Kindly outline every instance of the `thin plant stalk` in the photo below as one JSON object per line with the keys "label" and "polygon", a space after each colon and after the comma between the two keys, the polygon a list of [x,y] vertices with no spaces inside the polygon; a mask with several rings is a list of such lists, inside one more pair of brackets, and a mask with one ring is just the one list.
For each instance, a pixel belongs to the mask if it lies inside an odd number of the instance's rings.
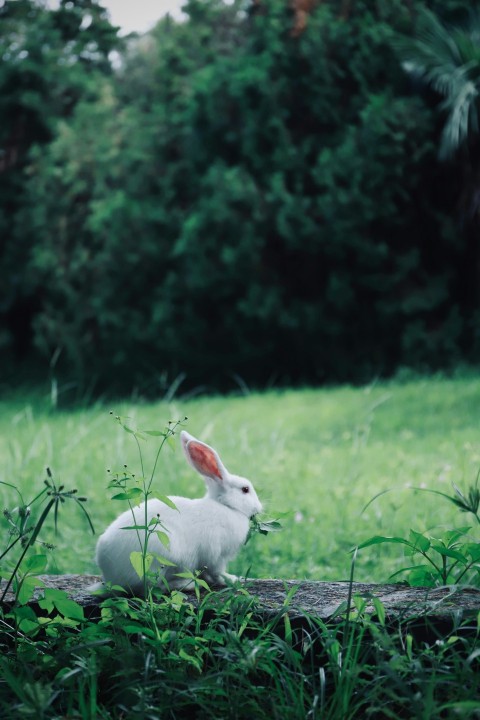
{"label": "thin plant stalk", "polygon": [[0,603],[3,602],[16,576],[20,566],[24,559],[29,549],[34,543],[52,507],[55,503],[57,499],[53,498],[44,509],[40,518],[34,528],[32,534],[28,540],[18,560],[12,573],[11,573],[0,599]]}

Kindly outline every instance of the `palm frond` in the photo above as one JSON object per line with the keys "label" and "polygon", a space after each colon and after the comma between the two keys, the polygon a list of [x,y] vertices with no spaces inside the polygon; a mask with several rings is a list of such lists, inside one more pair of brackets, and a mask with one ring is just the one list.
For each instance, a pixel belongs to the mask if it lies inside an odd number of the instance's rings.
{"label": "palm frond", "polygon": [[455,94],[448,99],[448,103],[450,106],[450,111],[443,130],[440,151],[440,158],[445,159],[451,155],[453,151],[462,145],[468,138],[471,131],[475,129],[478,130],[478,112],[476,106],[478,98],[478,88],[471,82],[467,81],[459,88]]}
{"label": "palm frond", "polygon": [[401,60],[414,69],[415,73],[428,80],[435,76],[437,72],[441,74],[448,74],[463,63],[460,51],[450,29],[444,25],[440,21],[431,11],[424,9],[420,14],[414,38],[402,36],[395,41],[395,47]]}
{"label": "palm frond", "polygon": [[395,44],[404,69],[443,97],[442,109],[446,112],[446,120],[442,135],[439,154],[443,160],[449,157],[474,134],[478,133],[479,127],[480,63],[480,10],[472,13],[469,24],[463,28],[453,28],[442,23],[438,17],[426,8],[420,15],[414,38],[400,37]]}

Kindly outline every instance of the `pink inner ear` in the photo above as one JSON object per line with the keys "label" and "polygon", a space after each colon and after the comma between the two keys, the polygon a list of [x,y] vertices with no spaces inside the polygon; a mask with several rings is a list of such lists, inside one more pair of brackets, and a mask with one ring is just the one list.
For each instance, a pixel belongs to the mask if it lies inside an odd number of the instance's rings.
{"label": "pink inner ear", "polygon": [[187,444],[187,449],[192,461],[197,469],[201,474],[220,479],[222,479],[222,475],[215,455],[210,449],[201,444],[191,441]]}

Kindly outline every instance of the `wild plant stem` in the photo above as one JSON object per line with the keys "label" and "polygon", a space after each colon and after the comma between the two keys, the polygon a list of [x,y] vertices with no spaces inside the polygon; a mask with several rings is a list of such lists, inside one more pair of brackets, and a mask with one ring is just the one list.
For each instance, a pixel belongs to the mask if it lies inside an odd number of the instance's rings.
{"label": "wild plant stem", "polygon": [[44,494],[48,493],[49,487],[48,485],[34,497],[33,500],[28,503],[27,502],[27,506],[31,506],[32,505],[40,499]]}
{"label": "wild plant stem", "polygon": [[174,435],[175,430],[178,426],[179,422],[177,421],[172,428],[168,428],[165,433],[159,446],[156,456],[151,474],[150,479],[148,486],[149,491],[152,484],[159,458],[164,445],[168,438]]}
{"label": "wild plant stem", "polygon": [[[434,567],[437,573],[440,577],[443,577],[441,568],[430,558],[428,554],[420,550],[419,551],[424,558]],[[441,559],[444,559],[443,555]]]}
{"label": "wild plant stem", "polygon": [[358,551],[358,548],[356,548],[352,556],[350,572],[349,584],[347,601],[346,618],[345,622],[344,641],[344,649],[347,644],[349,639],[350,622],[351,607],[353,591],[353,585],[355,566],[356,559]]}
{"label": "wild plant stem", "polygon": [[448,576],[447,567],[447,559],[443,554],[442,557],[442,573],[441,578],[442,576],[443,584],[446,585],[447,583]]}
{"label": "wild plant stem", "polygon": [[142,549],[142,566],[144,590],[145,597],[147,597],[147,577],[146,560],[148,549],[149,538],[153,531],[149,530],[148,521],[148,516],[147,501],[155,474],[160,455],[165,443],[169,437],[173,435],[175,430],[179,423],[177,421],[172,428],[169,427],[164,434],[157,451],[154,463],[148,484],[147,486],[145,483],[145,477],[143,469],[143,460],[140,446],[137,437],[135,436],[141,459],[142,473],[144,488],[144,524],[145,528],[144,533],[144,543]]}
{"label": "wild plant stem", "polygon": [[6,555],[7,555],[10,550],[25,536],[25,534],[21,534],[16,537],[16,538],[5,550],[0,556],[0,561]]}
{"label": "wild plant stem", "polygon": [[3,602],[15,578],[19,568],[29,549],[34,543],[46,519],[51,508],[55,504],[55,499],[52,499],[47,505],[33,530],[32,534],[25,546],[8,581],[0,599],[0,603]]}
{"label": "wild plant stem", "polygon": [[144,482],[145,474],[144,468],[143,457],[140,444],[138,438],[136,431],[134,434],[135,442],[136,442],[139,455],[141,470],[143,482]]}

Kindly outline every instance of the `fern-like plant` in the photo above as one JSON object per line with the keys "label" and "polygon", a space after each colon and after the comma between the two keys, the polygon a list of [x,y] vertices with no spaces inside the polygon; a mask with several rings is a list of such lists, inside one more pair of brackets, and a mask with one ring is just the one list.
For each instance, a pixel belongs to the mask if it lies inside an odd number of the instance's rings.
{"label": "fern-like plant", "polygon": [[419,16],[416,32],[413,38],[401,38],[397,43],[397,48],[405,70],[410,74],[429,86],[443,98],[441,106],[446,116],[438,156],[443,160],[452,157],[461,147],[469,142],[479,133],[480,119],[480,10],[472,11],[465,26],[456,27],[445,24],[430,10],[424,9]]}

